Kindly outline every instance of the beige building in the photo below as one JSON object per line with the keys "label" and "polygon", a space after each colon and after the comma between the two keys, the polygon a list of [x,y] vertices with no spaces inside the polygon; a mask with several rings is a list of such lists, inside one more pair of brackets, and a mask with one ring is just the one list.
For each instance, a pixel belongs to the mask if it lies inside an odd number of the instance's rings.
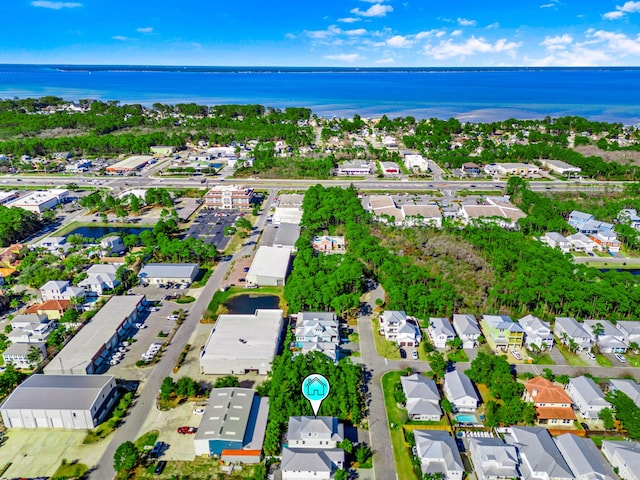
{"label": "beige building", "polygon": [[236,185],[215,185],[205,196],[205,206],[210,208],[229,209],[243,209],[252,208],[255,197],[253,189],[244,186]]}

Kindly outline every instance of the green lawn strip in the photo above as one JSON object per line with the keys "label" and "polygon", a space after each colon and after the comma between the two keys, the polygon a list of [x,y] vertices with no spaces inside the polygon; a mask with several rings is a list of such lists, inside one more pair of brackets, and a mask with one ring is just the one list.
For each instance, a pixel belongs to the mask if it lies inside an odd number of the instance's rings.
{"label": "green lawn strip", "polygon": [[80,463],[76,461],[69,463],[63,459],[61,464],[51,478],[52,480],[63,479],[83,478],[89,469],[87,465]]}
{"label": "green lawn strip", "polygon": [[599,365],[605,367],[609,367],[613,366],[613,364],[608,358],[601,354],[596,355],[596,360]]}
{"label": "green lawn strip", "polygon": [[461,349],[456,352],[450,352],[447,356],[447,360],[453,362],[466,362],[470,361],[465,351]]}
{"label": "green lawn strip", "polygon": [[588,363],[581,358],[576,354],[571,353],[563,343],[557,342],[556,345],[557,348],[563,356],[569,365],[574,366],[582,367],[583,366],[588,366]]}
{"label": "green lawn strip", "polygon": [[403,425],[407,422],[408,418],[406,410],[398,408],[393,395],[394,386],[399,380],[402,372],[388,372],[381,379],[385,403],[390,430],[391,441],[394,454],[395,465],[398,478],[410,480],[411,479],[416,479],[411,459],[410,448],[404,438]]}
{"label": "green lawn strip", "polygon": [[602,442],[603,440],[618,441],[624,440],[627,438],[623,436],[592,435],[589,435],[589,437],[595,444],[598,448],[601,448]]}
{"label": "green lawn strip", "polygon": [[134,444],[139,450],[143,450],[145,446],[152,446],[155,444],[160,433],[159,430],[151,430],[135,440]]}
{"label": "green lawn strip", "polygon": [[397,345],[392,342],[387,340],[384,336],[378,333],[379,324],[377,320],[372,320],[372,324],[374,340],[377,352],[382,357],[394,360],[401,360],[400,351]]}
{"label": "green lawn strip", "polygon": [[533,356],[533,363],[537,365],[554,365],[555,363],[551,356],[548,354],[542,354],[537,357]]}

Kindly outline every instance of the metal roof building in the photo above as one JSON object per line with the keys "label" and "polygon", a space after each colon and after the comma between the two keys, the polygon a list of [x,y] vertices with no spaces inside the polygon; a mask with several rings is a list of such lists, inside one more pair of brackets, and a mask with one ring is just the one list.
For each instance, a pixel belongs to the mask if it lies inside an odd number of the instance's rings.
{"label": "metal roof building", "polygon": [[131,156],[113,165],[107,167],[106,170],[107,172],[118,173],[130,172],[135,170],[139,170],[148,164],[153,157],[146,155],[138,155],[136,156]]}
{"label": "metal roof building", "polygon": [[108,360],[110,353],[119,343],[120,339],[125,337],[126,330],[135,322],[143,308],[145,300],[145,295],[129,295],[125,296],[113,296],[102,308],[67,344],[51,361],[44,369],[44,373],[50,375],[70,374],[75,375],[96,374]]}
{"label": "metal roof building", "polygon": [[219,316],[200,356],[200,368],[202,374],[243,374],[250,370],[258,371],[260,375],[266,375],[271,367],[271,363],[278,349],[282,331],[283,317],[283,310],[257,309],[254,314],[242,315],[223,314]]}
{"label": "metal roof building", "polygon": [[290,223],[282,223],[277,226],[277,230],[273,242],[273,246],[279,248],[287,248],[294,252],[296,251],[295,245],[300,235],[300,228],[298,225]]}
{"label": "metal roof building", "polygon": [[94,428],[105,419],[116,399],[116,382],[114,376],[100,375],[83,376],[73,375],[43,375],[37,374],[29,377],[11,393],[0,409],[4,425],[8,428],[46,428],[89,429]]}
{"label": "metal roof building", "polygon": [[250,284],[264,286],[283,286],[289,271],[291,252],[289,248],[280,248],[272,246],[260,246],[254,258],[246,277],[246,282]]}
{"label": "metal roof building", "polygon": [[195,455],[212,455],[219,456],[224,459],[228,457],[237,457],[244,463],[256,463],[260,461],[260,456],[266,430],[269,402],[267,397],[258,397],[252,389],[235,387],[213,389],[210,394],[207,408],[194,438]]}
{"label": "metal roof building", "polygon": [[150,263],[142,267],[138,275],[142,283],[153,284],[161,284],[170,282],[177,283],[190,284],[197,276],[199,269],[199,264],[193,263]]}

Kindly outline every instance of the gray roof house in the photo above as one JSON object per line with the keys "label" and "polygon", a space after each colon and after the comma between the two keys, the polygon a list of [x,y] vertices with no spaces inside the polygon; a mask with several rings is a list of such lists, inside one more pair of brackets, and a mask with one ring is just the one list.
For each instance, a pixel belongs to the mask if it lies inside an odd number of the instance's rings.
{"label": "gray roof house", "polygon": [[[623,333],[615,327],[607,320],[597,319],[599,320],[585,320],[584,323],[586,331],[591,335],[592,341],[596,343],[602,353],[625,353],[629,347],[625,343],[625,337]],[[601,327],[603,332],[596,335],[594,332]]]}
{"label": "gray roof house", "polygon": [[343,468],[345,460],[344,450],[337,448],[337,444],[344,439],[344,427],[337,418],[323,416],[319,417],[301,416],[299,417],[290,417],[287,432],[287,447],[283,448],[281,468],[283,480],[299,480],[307,478],[322,478],[327,479],[332,478],[336,470]]}
{"label": "gray roof house", "polygon": [[590,420],[598,420],[600,411],[605,408],[611,408],[611,404],[605,400],[603,392],[590,377],[580,376],[575,378],[571,378],[566,387],[566,391],[571,397],[575,406],[579,409],[581,416]]}
{"label": "gray roof house", "polygon": [[610,379],[608,389],[611,392],[618,390],[621,391],[631,398],[636,404],[640,404],[640,386],[635,381],[627,379]]}
{"label": "gray roof house", "polygon": [[571,342],[575,342],[577,351],[587,350],[591,348],[593,341],[590,333],[584,325],[580,323],[572,317],[555,317],[554,333],[564,345],[571,345]]}
{"label": "gray roof house", "polygon": [[421,469],[423,473],[443,473],[446,480],[462,480],[464,472],[464,468],[455,440],[447,431],[423,430],[415,430],[414,434],[416,445],[416,453],[421,465]]}
{"label": "gray roof house", "polygon": [[400,346],[416,346],[423,340],[415,320],[409,318],[404,311],[397,311],[385,310],[379,318],[380,326],[380,333],[384,334],[386,339],[395,342]]}
{"label": "gray roof house", "polygon": [[480,402],[480,399],[472,382],[464,373],[455,370],[445,373],[444,378],[444,393],[446,397],[452,404],[455,412],[475,412]]}
{"label": "gray roof house", "polygon": [[522,477],[526,480],[574,480],[573,474],[553,440],[547,429],[539,427],[511,427],[511,432],[505,440],[517,447],[520,456]]}
{"label": "gray roof house", "polygon": [[435,382],[431,379],[419,374],[400,377],[402,388],[407,400],[406,406],[410,419],[415,420],[439,421],[442,415],[442,412],[439,404],[440,398]]}
{"label": "gray roof house", "polygon": [[478,480],[500,480],[518,478],[522,478],[519,469],[520,461],[518,457],[517,449],[512,445],[506,444],[501,438],[493,438],[471,437],[469,440],[469,450],[474,469],[477,476]]}
{"label": "gray roof house", "polygon": [[447,342],[456,338],[456,334],[449,320],[443,317],[430,317],[427,330],[429,336],[434,345],[438,348],[445,348]]}
{"label": "gray roof house", "polygon": [[86,272],[88,277],[78,283],[78,286],[84,289],[89,295],[89,292],[99,295],[102,295],[106,290],[111,290],[121,283],[117,278],[117,273],[118,267],[111,264],[97,264],[91,266]]}
{"label": "gray roof house", "polygon": [[604,455],[614,468],[618,468],[618,475],[625,480],[640,480],[640,442],[622,441],[615,441],[603,440],[601,450]]}
{"label": "gray roof house", "polygon": [[477,344],[477,340],[481,335],[481,331],[478,325],[478,323],[474,315],[468,314],[453,314],[453,326],[459,338],[462,340],[463,348],[474,348]]}
{"label": "gray roof house", "polygon": [[36,374],[29,377],[10,394],[0,409],[4,425],[8,428],[44,428],[89,429],[94,428],[106,418],[116,400],[117,387],[114,376],[100,375],[46,375]]}
{"label": "gray roof house", "polygon": [[46,314],[21,314],[15,316],[11,321],[12,330],[8,335],[9,340],[14,344],[19,343],[45,342],[49,336],[52,330],[58,322],[50,322]]}
{"label": "gray roof house", "polygon": [[60,281],[50,280],[43,285],[40,289],[40,294],[43,301],[54,300],[69,300],[76,299],[80,300],[84,298],[85,294],[84,290],[79,287],[71,286],[70,282],[66,281]]}
{"label": "gray roof house", "polygon": [[[13,364],[16,368],[25,369],[33,368],[38,364],[39,364],[46,352],[46,347],[44,342],[34,342],[28,343],[16,343],[12,344],[1,353],[5,364]],[[36,360],[31,360],[32,351],[35,351],[39,354]]]}
{"label": "gray roof house", "polygon": [[529,314],[518,321],[524,330],[525,334],[525,344],[530,351],[536,347],[541,350],[546,350],[552,348],[554,343],[554,339],[550,324],[533,315]]}
{"label": "gray roof house", "polygon": [[618,478],[609,464],[605,459],[592,440],[588,438],[582,438],[568,433],[556,437],[554,440],[563,457],[569,466],[576,480],[615,480]]}
{"label": "gray roof house", "polygon": [[627,344],[634,343],[640,344],[640,322],[636,321],[618,321],[615,325],[617,329],[621,331]]}
{"label": "gray roof house", "polygon": [[102,238],[100,243],[102,250],[103,256],[122,255],[126,250],[126,248],[121,237],[115,235]]}
{"label": "gray roof house", "polygon": [[300,342],[332,342],[337,343],[339,340],[339,324],[335,313],[329,312],[300,312],[297,317],[295,333],[296,340]]}
{"label": "gray roof house", "polygon": [[198,274],[199,268],[199,264],[191,263],[176,264],[172,263],[149,263],[142,267],[138,275],[142,284],[165,284],[170,282],[175,283],[179,283],[188,285],[192,283]]}

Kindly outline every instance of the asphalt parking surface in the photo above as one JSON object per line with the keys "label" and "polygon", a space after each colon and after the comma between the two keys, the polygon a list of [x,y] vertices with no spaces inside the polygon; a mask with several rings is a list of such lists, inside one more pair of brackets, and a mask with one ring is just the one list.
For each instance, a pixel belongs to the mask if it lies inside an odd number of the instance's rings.
{"label": "asphalt parking surface", "polygon": [[214,244],[219,251],[224,251],[231,237],[224,236],[224,231],[225,227],[232,226],[239,215],[238,211],[223,211],[206,209],[202,208],[198,213],[183,238],[194,237],[192,238],[200,239],[209,244]]}

